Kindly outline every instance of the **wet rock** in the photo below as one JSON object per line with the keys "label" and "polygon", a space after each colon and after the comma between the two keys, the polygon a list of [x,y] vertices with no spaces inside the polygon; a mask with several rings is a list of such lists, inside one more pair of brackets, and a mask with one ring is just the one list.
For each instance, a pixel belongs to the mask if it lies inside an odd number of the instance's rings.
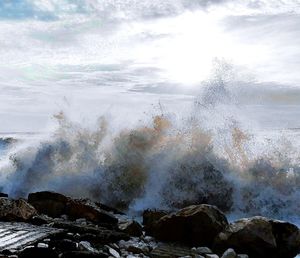
{"label": "wet rock", "polygon": [[117,209],[112,207],[110,207],[104,204],[97,202],[95,202],[95,206],[96,205],[102,210],[116,214],[123,215],[124,215],[126,214]]}
{"label": "wet rock", "polygon": [[84,218],[95,223],[117,225],[118,221],[118,219],[110,213],[99,208],[93,203],[91,201],[85,200],[72,200],[67,203],[66,210],[66,214],[72,219]]}
{"label": "wet rock", "polygon": [[[4,255],[9,256],[16,255],[17,252],[18,254],[18,251],[14,249],[3,249],[5,250],[1,250],[1,254]],[[33,247],[35,246],[30,246]]]}
{"label": "wet rock", "polygon": [[44,214],[40,215],[37,215],[32,217],[29,221],[31,224],[39,226],[51,223],[53,220],[51,218],[46,215],[42,215]]}
{"label": "wet rock", "polygon": [[283,257],[287,258],[289,257],[293,257],[300,253],[300,232],[299,228],[295,225],[291,223],[286,222],[277,220],[269,220],[272,226],[274,236],[276,240],[276,246],[277,244],[276,252],[278,257]]}
{"label": "wet rock", "polygon": [[0,197],[8,198],[8,194],[0,192]]}
{"label": "wet rock", "polygon": [[[49,191],[41,191],[43,192],[30,193],[28,197],[28,202],[36,208],[40,213],[45,214],[51,217],[61,218],[63,216],[67,216],[63,219],[69,218],[74,220],[83,218],[90,221],[95,223],[117,225],[118,219],[110,213],[102,209],[97,205],[89,200],[85,199],[80,199],[76,200],[58,193]],[[108,208],[106,205],[105,207],[107,210]]]}
{"label": "wet rock", "polygon": [[246,254],[239,254],[238,253],[237,258],[248,258],[250,257]]}
{"label": "wet rock", "polygon": [[236,251],[235,253],[234,249],[230,248],[228,249],[224,252],[224,253],[221,258],[236,258],[237,256]]}
{"label": "wet rock", "polygon": [[124,221],[126,222],[119,223],[119,225],[118,226],[120,231],[132,236],[136,236],[138,237],[142,235],[143,234],[142,229],[142,227],[138,222],[134,221]]}
{"label": "wet rock", "polygon": [[219,258],[219,256],[215,254],[207,254],[206,253],[205,258]]}
{"label": "wet rock", "polygon": [[210,247],[212,244],[214,239],[228,224],[227,220],[224,214],[214,206],[201,204],[203,205],[194,205],[187,207],[169,215],[164,216],[157,221],[153,229],[153,235],[158,239],[164,241],[180,242],[192,246],[197,246],[201,245]]}
{"label": "wet rock", "polygon": [[145,252],[146,253],[150,252],[149,251],[149,249],[145,250],[141,248],[137,245],[132,245],[128,246],[126,250],[129,252],[136,254],[141,254]]}
{"label": "wet rock", "polygon": [[112,256],[116,258],[119,258],[120,256],[119,252],[112,248],[108,246],[107,249],[108,247],[108,253]]}
{"label": "wet rock", "polygon": [[135,254],[148,255],[153,248],[155,246],[151,243],[146,243],[137,238],[133,238],[128,241],[119,241],[119,246],[121,250],[126,250],[126,252]]}
{"label": "wet rock", "polygon": [[85,218],[79,218],[81,219],[76,219],[76,223],[82,224],[83,225],[87,225],[87,222]]}
{"label": "wet rock", "polygon": [[155,224],[159,219],[168,214],[166,211],[158,210],[145,210],[143,213],[143,222],[144,228],[147,234],[153,235],[153,229]]}
{"label": "wet rock", "polygon": [[66,229],[68,232],[80,234],[78,239],[83,240],[94,241],[98,243],[105,244],[119,241],[120,240],[127,240],[130,238],[127,234],[113,230],[111,230],[104,228],[93,226],[89,226],[77,225],[71,222],[53,222],[53,227],[57,228]]}
{"label": "wet rock", "polygon": [[6,198],[0,198],[0,218],[1,220],[10,221],[27,221],[37,214],[37,213],[36,209],[24,200],[23,199],[15,200],[10,199]]}
{"label": "wet rock", "polygon": [[64,239],[60,240],[55,240],[50,242],[50,247],[54,247],[55,249],[60,251],[63,252],[72,251],[76,251],[77,249],[78,244],[75,242],[69,239]]}
{"label": "wet rock", "polygon": [[192,251],[196,252],[194,253],[203,254],[213,254],[212,250],[210,248],[206,247],[199,247],[195,248],[192,248]]}
{"label": "wet rock", "polygon": [[194,255],[192,251],[188,247],[184,246],[182,246],[171,244],[161,243],[151,251],[150,256],[151,257],[157,258],[168,257],[177,257],[192,256]]}
{"label": "wet rock", "polygon": [[98,251],[94,248],[93,248],[89,242],[85,241],[81,241],[79,244],[79,250],[83,251],[87,251],[93,253],[98,253]]}
{"label": "wet rock", "polygon": [[275,258],[282,258],[280,257],[290,258],[295,257],[300,251],[300,233],[298,227],[292,224],[285,222],[272,220],[262,217],[251,217],[253,218],[241,219],[231,224],[222,232],[216,237],[214,248],[220,252],[224,252],[228,247],[232,247],[237,253],[245,253],[254,258],[270,257]]}
{"label": "wet rock", "polygon": [[97,253],[93,253],[86,251],[73,251],[69,252],[66,252],[61,255],[60,258],[106,258],[110,256],[106,254],[101,252]]}
{"label": "wet rock", "polygon": [[49,245],[44,243],[38,243],[37,246],[37,248],[49,248]]}
{"label": "wet rock", "polygon": [[69,199],[69,198],[61,194],[55,192],[47,191],[41,191],[43,192],[30,193],[28,196],[28,202],[36,208],[39,212],[47,215],[51,217],[59,217],[65,213],[66,204],[68,203]]}
{"label": "wet rock", "polygon": [[32,247],[24,249],[19,255],[19,258],[31,258],[35,257],[48,258],[58,258],[58,254],[53,250],[48,248],[46,248],[45,248]]}

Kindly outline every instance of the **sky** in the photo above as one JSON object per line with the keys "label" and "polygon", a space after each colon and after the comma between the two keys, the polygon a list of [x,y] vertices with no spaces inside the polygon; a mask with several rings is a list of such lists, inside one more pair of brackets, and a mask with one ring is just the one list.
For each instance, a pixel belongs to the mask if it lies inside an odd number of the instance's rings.
{"label": "sky", "polygon": [[246,114],[263,126],[273,128],[298,127],[300,96],[300,0],[257,0],[253,1],[227,0],[96,0],[1,0],[0,8],[0,132],[36,132],[47,131],[51,126],[53,115],[61,110],[65,111],[73,119],[80,121],[92,120],[103,114],[110,114],[121,123],[128,122],[128,117],[133,120],[142,116],[155,105],[161,103],[174,112],[185,110],[203,90],[208,83],[218,78],[226,82],[226,88],[235,98]]}

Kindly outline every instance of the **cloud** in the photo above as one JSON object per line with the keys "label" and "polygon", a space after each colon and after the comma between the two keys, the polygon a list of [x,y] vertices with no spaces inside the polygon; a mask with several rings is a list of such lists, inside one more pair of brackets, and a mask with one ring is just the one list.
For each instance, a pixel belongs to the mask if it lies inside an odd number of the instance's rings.
{"label": "cloud", "polygon": [[145,0],[141,1],[135,0],[2,0],[0,3],[0,20],[13,20],[34,19],[46,21],[51,21],[64,18],[75,15],[90,16],[94,16],[107,19],[119,19],[124,20],[140,18],[159,18],[159,17],[176,15],[188,10],[202,9],[207,11],[216,6],[222,6],[234,12],[245,13],[255,13],[259,12],[266,13],[296,12],[300,5],[299,1],[293,0],[251,0],[246,1],[236,0],[192,0],[188,1],[184,0]]}
{"label": "cloud", "polygon": [[55,19],[55,15],[52,12],[38,8],[34,1],[30,2],[26,0],[2,0],[0,3],[0,19],[5,20],[15,20],[32,19],[47,20],[51,20]]}

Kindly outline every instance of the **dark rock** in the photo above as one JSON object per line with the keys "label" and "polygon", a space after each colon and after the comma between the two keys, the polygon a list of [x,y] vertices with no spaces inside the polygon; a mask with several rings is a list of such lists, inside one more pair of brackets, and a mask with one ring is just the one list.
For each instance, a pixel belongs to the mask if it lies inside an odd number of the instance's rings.
{"label": "dark rock", "polygon": [[138,237],[142,235],[143,234],[142,229],[142,227],[138,222],[134,221],[126,221],[119,224],[119,229],[120,231],[125,233],[131,236],[135,236]]}
{"label": "dark rock", "polygon": [[8,194],[0,192],[0,197],[8,198]]}
{"label": "dark rock", "polygon": [[52,221],[48,216],[44,215],[35,215],[37,216],[33,216],[29,221],[31,224],[39,226],[51,223]]}
{"label": "dark rock", "polygon": [[223,254],[221,258],[236,258],[237,255],[235,251],[233,250],[235,249],[230,248],[226,250]]}
{"label": "dark rock", "polygon": [[195,251],[195,253],[200,254],[213,254],[212,250],[210,248],[206,247],[199,247],[195,248],[192,248],[193,251]]}
{"label": "dark rock", "polygon": [[128,246],[126,250],[129,252],[136,254],[140,254],[144,253],[144,250],[138,246],[134,245],[129,245],[131,246]]}
{"label": "dark rock", "polygon": [[224,214],[214,206],[201,204],[203,205],[194,205],[187,207],[169,215],[164,216],[157,221],[153,229],[153,235],[158,239],[164,241],[180,242],[192,246],[206,246],[210,247],[213,243],[214,238],[225,228],[228,224],[227,220]]}
{"label": "dark rock", "polygon": [[44,248],[30,247],[31,248],[27,248],[20,252],[19,257],[20,258],[31,258],[35,257],[48,258],[58,258],[58,254],[53,250],[48,248]]}
{"label": "dark rock", "polygon": [[230,224],[223,232],[219,233],[215,240],[214,249],[221,253],[225,251],[228,247],[234,248],[237,253],[245,253],[254,258],[272,257],[273,258],[291,258],[296,256],[300,251],[300,233],[298,227],[292,224],[285,222],[272,220],[262,217],[251,217],[253,218],[242,219]]}
{"label": "dark rock", "polygon": [[272,226],[274,236],[276,240],[277,250],[277,256],[280,257],[293,257],[300,253],[300,232],[299,228],[295,225],[291,223],[286,222],[277,220],[270,220],[270,222]]}
{"label": "dark rock", "polygon": [[26,221],[30,219],[34,216],[38,214],[37,213],[36,209],[24,200],[23,199],[15,200],[10,199],[1,197],[3,198],[0,198],[0,218],[1,220],[10,221]]}
{"label": "dark rock", "polygon": [[190,248],[184,246],[180,246],[178,245],[161,243],[151,251],[150,256],[151,257],[157,258],[161,258],[166,257],[166,258],[175,257],[183,257],[188,256],[193,257],[194,255],[190,249]]}
{"label": "dark rock", "polygon": [[62,254],[61,258],[104,258],[109,257],[109,255],[101,252],[102,253],[93,253],[85,251],[72,251],[70,252],[66,252]]}
{"label": "dark rock", "polygon": [[28,202],[36,208],[39,212],[47,215],[53,217],[59,217],[65,213],[66,206],[69,200],[69,198],[61,194],[55,192],[47,191],[41,191],[43,192],[30,193],[28,196]]}
{"label": "dark rock", "polygon": [[83,241],[87,241],[95,243],[97,243],[99,240],[96,234],[88,233],[84,233],[86,234],[83,234],[79,236],[78,235],[78,240]]}
{"label": "dark rock", "polygon": [[158,210],[145,210],[143,213],[143,222],[144,228],[147,234],[148,234],[152,235],[154,226],[157,221],[164,216],[168,214],[166,211]]}
{"label": "dark rock", "polygon": [[77,243],[71,240],[67,239],[63,239],[61,240],[55,240],[50,242],[49,245],[49,246],[53,248],[53,247],[57,250],[62,251],[60,252],[75,251],[77,250]]}
{"label": "dark rock", "polygon": [[[81,237],[80,235],[80,240],[88,240],[86,241],[94,240],[98,242],[96,243],[100,243],[104,244],[114,242],[121,240],[127,240],[130,238],[127,234],[113,230],[110,230],[105,228],[88,226],[76,225],[70,222],[54,222],[52,227],[58,228],[65,229],[69,232],[78,233],[83,235]],[[90,239],[85,239],[84,236],[88,236],[89,238]]]}
{"label": "dark rock", "polygon": [[92,246],[90,242],[86,241],[82,241],[80,242],[79,243],[79,250],[84,251],[86,251],[94,253],[98,253],[98,251]]}
{"label": "dark rock", "polygon": [[119,220],[110,213],[99,208],[90,201],[84,200],[85,201],[79,200],[72,200],[67,203],[66,210],[66,214],[72,219],[84,218],[95,223],[104,223],[110,224],[117,225],[118,221]]}
{"label": "dark rock", "polygon": [[107,205],[97,202],[95,202],[95,206],[96,204],[100,209],[105,211],[114,213],[115,214],[124,215],[126,214],[121,211],[115,208],[107,206]]}
{"label": "dark rock", "polygon": [[105,246],[107,247],[107,251],[112,257],[119,258],[120,256],[120,255],[119,251],[118,251],[113,248],[109,246]]}
{"label": "dark rock", "polygon": [[[28,202],[34,206],[39,212],[47,215],[53,217],[60,217],[63,215],[67,215],[71,219],[75,220],[80,218],[84,218],[90,221],[98,224],[117,225],[118,219],[110,213],[104,210],[100,209],[98,205],[88,200],[84,199],[78,200],[67,197],[61,194],[49,191],[44,191],[42,192],[30,193],[28,197]],[[106,209],[109,208],[105,205]]]}

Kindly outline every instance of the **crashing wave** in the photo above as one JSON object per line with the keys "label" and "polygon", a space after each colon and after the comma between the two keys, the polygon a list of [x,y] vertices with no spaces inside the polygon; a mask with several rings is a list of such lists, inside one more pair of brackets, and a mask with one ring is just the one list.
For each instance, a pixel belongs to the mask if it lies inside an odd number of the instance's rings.
{"label": "crashing wave", "polygon": [[271,215],[276,217],[291,216],[299,213],[297,202],[300,192],[300,178],[299,167],[291,162],[287,164],[283,162],[284,158],[273,153],[263,153],[259,156],[250,156],[251,152],[247,150],[250,143],[249,136],[238,127],[227,128],[231,135],[226,144],[220,148],[215,140],[218,136],[211,130],[204,129],[193,119],[184,120],[185,128],[177,128],[166,115],[158,115],[154,117],[151,125],[121,131],[117,136],[111,136],[108,122],[104,118],[100,119],[98,128],[94,130],[85,128],[68,120],[62,112],[57,116],[60,126],[48,140],[41,141],[34,146],[20,148],[17,152],[10,154],[10,163],[2,164],[2,186],[3,190],[14,196],[26,196],[29,192],[45,189],[49,189],[77,196],[86,196],[125,209],[140,210],[146,208],[160,208],[173,209],[193,203],[207,203],[216,205],[227,212],[237,212],[254,215]]}

